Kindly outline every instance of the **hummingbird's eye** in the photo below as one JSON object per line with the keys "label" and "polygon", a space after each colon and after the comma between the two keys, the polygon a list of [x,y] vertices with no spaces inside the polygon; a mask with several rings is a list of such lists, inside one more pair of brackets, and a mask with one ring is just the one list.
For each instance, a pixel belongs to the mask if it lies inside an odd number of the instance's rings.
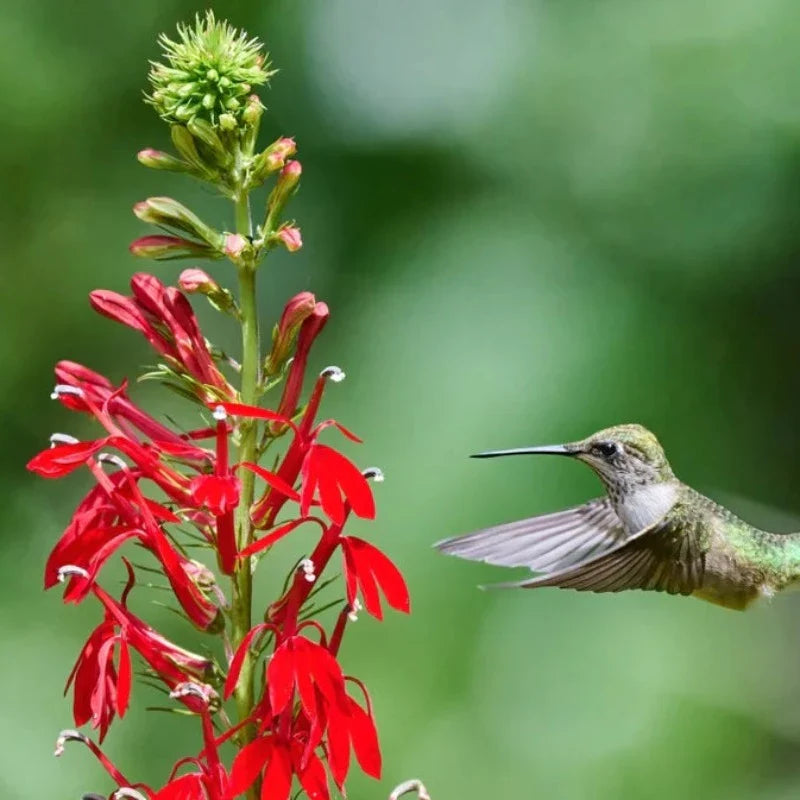
{"label": "hummingbird's eye", "polygon": [[604,458],[610,458],[618,453],[618,447],[616,443],[612,442],[601,442],[594,445],[592,449],[599,455]]}

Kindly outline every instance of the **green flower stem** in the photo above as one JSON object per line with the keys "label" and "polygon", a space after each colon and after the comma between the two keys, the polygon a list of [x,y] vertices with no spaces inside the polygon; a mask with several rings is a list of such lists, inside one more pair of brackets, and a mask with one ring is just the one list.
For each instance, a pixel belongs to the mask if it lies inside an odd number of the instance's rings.
{"label": "green flower stem", "polygon": [[[241,401],[254,406],[258,401],[259,367],[261,359],[256,291],[255,265],[247,263],[239,268],[239,283],[242,332]],[[251,562],[250,558],[238,560],[233,579],[232,618],[232,638],[234,649],[238,647],[252,626],[252,583]],[[241,494],[236,513],[237,544],[241,550],[252,541],[253,531],[249,511],[254,499],[254,474],[248,470],[241,470]],[[249,653],[245,658],[235,692],[235,700],[240,721],[251,714],[254,704],[254,663]],[[257,427],[254,420],[242,420],[240,424],[239,461],[254,462],[257,457]],[[236,199],[236,228],[238,233],[249,237],[251,229],[249,198],[245,191]],[[254,725],[243,728],[242,746],[252,741],[255,735]],[[253,786],[248,794],[248,798],[257,798],[257,787]]]}

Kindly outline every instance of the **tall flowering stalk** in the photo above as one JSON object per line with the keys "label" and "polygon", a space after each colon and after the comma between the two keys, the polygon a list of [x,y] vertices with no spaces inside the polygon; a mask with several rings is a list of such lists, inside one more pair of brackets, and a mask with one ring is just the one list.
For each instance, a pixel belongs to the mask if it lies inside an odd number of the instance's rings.
{"label": "tall flowering stalk", "polygon": [[[352,518],[374,519],[375,506],[369,480],[381,480],[379,469],[360,469],[334,447],[337,437],[360,441],[335,420],[319,418],[326,386],[345,377],[337,366],[308,378],[308,354],[329,317],[328,307],[307,291],[290,298],[272,331],[271,346],[262,350],[256,289],[261,261],[275,247],[295,251],[302,246],[300,231],[284,214],[302,173],[293,139],[282,137],[260,150],[256,142],[264,108],[252,87],[267,83],[271,73],[260,43],[208,14],[190,27],[179,27],[177,40],[161,37],[165,60],[152,64],[148,101],[169,126],[175,153],[144,149],[137,158],[148,168],[184,173],[212,187],[233,205],[232,230],[217,230],[172,197],[152,197],[134,205],[135,216],[160,230],[136,240],[130,248],[135,255],[158,260],[206,258],[230,262],[239,281],[236,295],[197,266],[182,271],[173,287],[151,273],[134,274],[129,296],[100,288],[89,295],[94,311],[141,334],[156,353],[157,366],[147,375],[183,395],[195,424],[179,429],[138,407],[124,382],[118,385],[83,365],[67,361],[57,363],[54,396],[65,408],[91,416],[98,424],[98,438],[83,441],[61,433],[27,467],[47,479],[87,469],[94,481],[47,560],[44,586],[65,585],[64,602],[95,604],[100,614],[67,680],[76,728],[90,725],[98,741],[74,729],[61,732],[56,753],[71,739],[84,743],[99,759],[114,782],[113,796],[155,800],[230,800],[239,797],[286,800],[297,786],[310,798],[329,798],[332,784],[342,791],[354,757],[366,774],[380,776],[381,758],[372,705],[364,683],[343,671],[339,658],[344,633],[361,608],[381,620],[384,604],[408,613],[409,597],[403,577],[390,560],[370,542],[345,532]],[[99,749],[111,725],[129,710],[136,661],[202,729],[201,752],[181,756],[161,789],[127,778]],[[128,608],[143,569],[162,572],[186,621],[209,636],[208,655],[198,655],[169,640]],[[317,531],[316,547],[302,556],[269,607],[253,609],[253,579],[272,545],[301,528]],[[241,329],[242,355],[236,363],[204,338],[189,298],[200,294]],[[318,601],[329,582],[324,573],[342,568],[345,597],[328,629],[317,617]],[[119,598],[113,594],[102,568],[113,558],[122,558],[128,578]],[[147,553],[150,565],[137,566],[119,551],[134,544]],[[267,184],[266,203],[251,202],[252,192]],[[201,561],[189,556],[190,545],[209,556]]]}

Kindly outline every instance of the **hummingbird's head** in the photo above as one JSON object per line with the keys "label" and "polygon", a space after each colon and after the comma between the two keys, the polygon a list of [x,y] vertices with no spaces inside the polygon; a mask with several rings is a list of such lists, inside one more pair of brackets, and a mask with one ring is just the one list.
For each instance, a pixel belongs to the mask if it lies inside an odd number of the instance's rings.
{"label": "hummingbird's head", "polygon": [[604,429],[580,441],[559,445],[484,452],[474,455],[479,458],[523,454],[546,454],[570,456],[587,463],[599,476],[612,495],[634,488],[672,481],[674,476],[663,449],[655,435],[641,425],[635,424],[624,424]]}
{"label": "hummingbird's head", "polygon": [[588,464],[608,487],[643,486],[674,480],[674,476],[661,444],[653,433],[639,424],[624,424],[604,429],[579,442],[564,446],[576,457]]}

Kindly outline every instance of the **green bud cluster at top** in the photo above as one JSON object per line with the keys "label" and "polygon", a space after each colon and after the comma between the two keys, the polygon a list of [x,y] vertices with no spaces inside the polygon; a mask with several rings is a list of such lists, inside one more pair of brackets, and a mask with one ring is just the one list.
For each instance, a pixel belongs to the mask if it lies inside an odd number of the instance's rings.
{"label": "green bud cluster at top", "polygon": [[163,34],[159,39],[167,63],[152,62],[149,77],[153,91],[145,97],[165,121],[185,125],[192,121],[200,119],[229,130],[239,125],[246,106],[246,99],[254,86],[266,84],[271,74],[267,55],[262,52],[262,43],[224,21],[217,21],[212,11],[208,11],[204,17],[196,16],[194,27],[178,25],[178,42]]}

